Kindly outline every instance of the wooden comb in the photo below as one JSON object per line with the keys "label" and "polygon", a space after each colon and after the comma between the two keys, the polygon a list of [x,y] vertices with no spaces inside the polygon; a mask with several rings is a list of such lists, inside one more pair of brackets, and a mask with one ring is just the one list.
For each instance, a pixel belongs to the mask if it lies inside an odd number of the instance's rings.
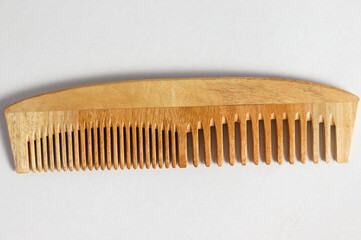
{"label": "wooden comb", "polygon": [[[319,140],[320,123],[324,124],[324,157],[326,162],[331,161],[331,126],[335,126],[336,162],[347,162],[349,153],[353,129],[359,98],[351,93],[331,87],[314,83],[292,80],[261,78],[196,78],[194,79],[170,79],[129,81],[90,85],[62,90],[33,97],[8,106],[5,111],[16,171],[21,174],[31,171],[63,170],[127,168],[174,167],[187,167],[187,135],[191,134],[193,166],[199,166],[200,141],[204,141],[204,162],[207,167],[211,165],[213,147],[211,133],[215,132],[216,161],[219,166],[223,165],[224,152],[227,151],[229,163],[234,166],[237,155],[244,166],[247,161],[247,144],[252,146],[253,162],[258,165],[260,157],[260,134],[264,135],[264,157],[266,164],[270,164],[272,159],[272,128],[275,128],[276,161],[281,164],[283,160],[284,137],[288,140],[288,159],[291,164],[295,162],[295,154],[296,136],[299,136],[300,161],[305,164],[307,157],[307,125],[312,124],[312,158],[316,164],[319,160],[320,149]],[[247,138],[247,124],[251,131],[251,138]],[[228,143],[228,148],[224,149],[224,136]],[[284,127],[287,127],[287,136],[284,136]]]}

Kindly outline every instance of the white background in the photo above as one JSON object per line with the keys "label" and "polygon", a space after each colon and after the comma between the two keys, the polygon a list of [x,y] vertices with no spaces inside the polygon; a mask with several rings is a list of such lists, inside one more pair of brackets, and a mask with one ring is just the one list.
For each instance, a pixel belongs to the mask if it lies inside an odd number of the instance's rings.
{"label": "white background", "polygon": [[[361,96],[361,1],[289,1],[109,1],[2,1],[0,3],[0,109],[16,101],[38,94],[67,87],[110,81],[151,78],[238,76],[256,76],[300,79],[335,86]],[[4,115],[1,116],[0,173],[0,239],[248,239],[361,239],[361,233],[361,121],[360,110],[356,120],[349,164],[323,163],[316,165],[311,162],[279,165],[273,161],[270,167],[264,163],[219,167],[215,166],[181,169],[67,172],[16,174],[14,170]]]}

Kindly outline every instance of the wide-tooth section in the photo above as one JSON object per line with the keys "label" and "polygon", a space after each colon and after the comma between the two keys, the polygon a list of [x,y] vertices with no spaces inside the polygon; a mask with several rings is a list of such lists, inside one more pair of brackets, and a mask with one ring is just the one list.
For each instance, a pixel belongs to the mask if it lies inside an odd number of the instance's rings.
{"label": "wide-tooth section", "polygon": [[[335,119],[333,113],[327,110],[309,112],[285,111],[261,111],[257,109],[247,112],[226,113],[222,116],[211,116],[206,119],[202,117],[189,121],[180,118],[178,122],[140,118],[135,120],[123,119],[121,114],[111,118],[104,114],[99,118],[91,118],[76,122],[46,122],[26,135],[26,157],[30,171],[66,170],[107,169],[124,169],[151,168],[187,167],[188,157],[196,168],[201,162],[206,166],[210,166],[215,163],[219,166],[223,165],[226,159],[230,165],[246,165],[248,158],[256,165],[263,162],[269,165],[273,161],[282,164],[284,157],[292,164],[296,162],[306,163],[309,155],[315,163],[319,162],[320,156],[328,163],[337,155],[344,162],[346,154],[338,148],[345,143],[331,137],[343,135],[350,136],[338,129],[338,122],[342,123],[342,119]],[[334,142],[337,148],[332,156],[331,142]],[[336,128],[331,135],[331,127]],[[312,131],[308,133],[308,124]]]}

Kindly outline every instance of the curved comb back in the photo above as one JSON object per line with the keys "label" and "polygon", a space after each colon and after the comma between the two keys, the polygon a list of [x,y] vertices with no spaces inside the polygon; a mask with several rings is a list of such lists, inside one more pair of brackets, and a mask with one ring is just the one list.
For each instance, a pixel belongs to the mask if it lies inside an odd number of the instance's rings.
{"label": "curved comb back", "polygon": [[[300,158],[303,164],[307,160],[307,123],[312,123],[312,140],[313,162],[319,162],[319,123],[324,124],[325,159],[328,163],[331,158],[331,126],[336,126],[336,158],[338,162],[347,162],[358,101],[358,97],[342,90],[314,83],[292,80],[261,78],[199,78],[195,79],[168,79],[127,81],[92,85],[62,90],[33,97],[8,106],[5,111],[14,159],[17,172],[57,170],[89,169],[134,168],[173,166],[187,167],[187,133],[191,133],[192,139],[193,165],[199,166],[199,137],[204,138],[204,162],[207,167],[211,164],[211,128],[215,127],[217,164],[222,166],[224,151],[223,134],[228,134],[228,158],[231,165],[235,164],[236,125],[239,124],[240,159],[242,164],[247,164],[247,144],[252,144],[253,160],[256,165],[259,161],[259,129],[261,120],[263,124],[265,162],[270,165],[272,156],[271,125],[272,120],[276,128],[277,162],[283,162],[283,123],[288,125],[288,155],[290,163],[295,162],[295,124],[299,123],[300,149]],[[247,142],[247,124],[248,120],[252,133],[252,142]],[[224,123],[228,130],[224,132]]]}

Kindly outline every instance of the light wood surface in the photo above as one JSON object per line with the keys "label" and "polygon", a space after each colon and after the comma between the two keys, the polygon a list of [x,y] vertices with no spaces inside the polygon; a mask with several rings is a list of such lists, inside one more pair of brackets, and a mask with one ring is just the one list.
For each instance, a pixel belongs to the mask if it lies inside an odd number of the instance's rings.
{"label": "light wood surface", "polygon": [[[324,157],[326,162],[331,161],[331,129],[335,127],[336,158],[337,162],[347,162],[349,153],[353,129],[359,97],[339,89],[314,83],[291,80],[260,78],[198,78],[196,79],[168,79],[115,82],[72,88],[33,97],[8,106],[5,110],[9,134],[17,172],[59,170],[138,168],[187,167],[188,151],[192,151],[193,165],[198,166],[202,161],[207,166],[212,165],[212,150],[215,146],[215,161],[220,166],[224,164],[224,155],[228,154],[228,163],[234,166],[237,162],[236,155],[244,166],[247,162],[247,151],[251,149],[253,162],[258,165],[260,158],[260,143],[264,147],[264,159],[267,165],[272,163],[272,128],[274,128],[277,161],[281,164],[284,159],[284,139],[288,141],[288,161],[293,164],[296,159],[296,136],[299,137],[300,162],[305,163],[307,158],[307,127],[312,128],[312,158],[315,163],[319,162],[320,150],[320,125],[323,129],[321,137],[324,141]],[[215,133],[215,144],[212,144],[212,137]],[[229,148],[225,149],[225,136]],[[288,135],[284,137],[284,127]],[[186,143],[191,138],[192,144]],[[204,159],[200,159],[200,155],[204,155]],[[200,141],[204,147],[200,148]]]}

